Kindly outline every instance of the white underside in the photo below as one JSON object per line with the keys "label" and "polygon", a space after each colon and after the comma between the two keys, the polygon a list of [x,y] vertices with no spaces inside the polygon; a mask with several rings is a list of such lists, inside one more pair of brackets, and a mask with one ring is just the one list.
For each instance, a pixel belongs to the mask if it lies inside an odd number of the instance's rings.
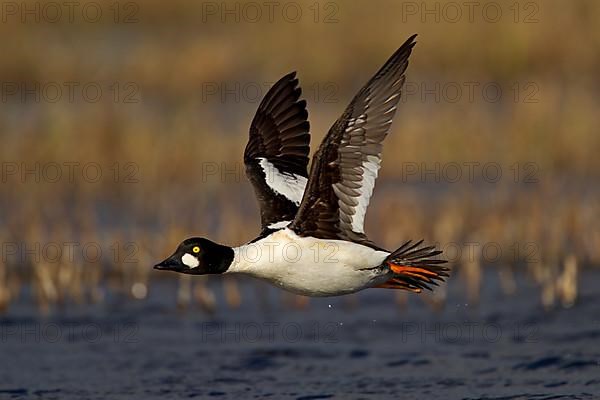
{"label": "white underside", "polygon": [[266,280],[283,289],[299,294],[311,296],[333,296],[351,293],[383,282],[389,278],[385,269],[377,268],[390,253],[376,250],[367,246],[340,240],[329,240],[298,236],[287,227],[258,241],[235,248],[235,258],[227,273],[245,273]]}

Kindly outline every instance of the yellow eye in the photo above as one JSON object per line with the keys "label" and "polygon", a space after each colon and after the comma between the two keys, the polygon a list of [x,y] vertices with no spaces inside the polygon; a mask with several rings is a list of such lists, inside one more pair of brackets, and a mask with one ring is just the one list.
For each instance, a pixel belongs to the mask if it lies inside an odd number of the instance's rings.
{"label": "yellow eye", "polygon": [[198,246],[194,246],[192,250],[194,254],[195,253],[199,253],[200,252],[200,248]]}

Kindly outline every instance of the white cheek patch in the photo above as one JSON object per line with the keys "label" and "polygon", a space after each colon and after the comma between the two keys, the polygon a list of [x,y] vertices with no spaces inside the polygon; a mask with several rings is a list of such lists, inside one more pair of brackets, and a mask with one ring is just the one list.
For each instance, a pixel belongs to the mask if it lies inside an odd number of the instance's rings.
{"label": "white cheek patch", "polygon": [[194,256],[188,253],[187,253],[182,256],[181,261],[187,266],[191,268],[195,268],[199,266],[199,259]]}

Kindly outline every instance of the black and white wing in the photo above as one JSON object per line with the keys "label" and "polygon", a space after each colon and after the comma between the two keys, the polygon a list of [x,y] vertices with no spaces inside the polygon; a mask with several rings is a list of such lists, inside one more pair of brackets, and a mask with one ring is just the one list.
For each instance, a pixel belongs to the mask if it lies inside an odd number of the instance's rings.
{"label": "black and white wing", "polygon": [[310,178],[299,211],[290,227],[300,236],[311,236],[326,239],[342,239],[373,246],[364,233],[364,221],[366,212],[374,187],[381,161],[382,143],[389,131],[405,79],[404,75],[412,49],[415,44],[413,35],[398,49],[384,65],[358,93],[338,120],[332,126],[313,159]]}
{"label": "black and white wing", "polygon": [[284,227],[294,219],[301,201],[308,178],[307,168],[310,140],[308,114],[305,100],[299,100],[301,91],[294,71],[282,78],[271,87],[261,102],[250,127],[249,140],[244,153],[244,161],[246,168],[246,174],[253,186],[260,205],[262,232]]}

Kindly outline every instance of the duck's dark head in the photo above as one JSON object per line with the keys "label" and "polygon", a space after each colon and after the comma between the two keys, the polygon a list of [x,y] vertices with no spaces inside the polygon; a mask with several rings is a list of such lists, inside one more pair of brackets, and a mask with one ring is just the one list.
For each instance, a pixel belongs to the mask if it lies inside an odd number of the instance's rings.
{"label": "duck's dark head", "polygon": [[234,258],[234,250],[230,247],[221,245],[204,238],[191,238],[185,240],[179,245],[174,254],[158,264],[153,268],[161,270],[168,270],[188,274],[195,274],[199,275],[208,274],[217,274],[225,272],[231,264]]}

